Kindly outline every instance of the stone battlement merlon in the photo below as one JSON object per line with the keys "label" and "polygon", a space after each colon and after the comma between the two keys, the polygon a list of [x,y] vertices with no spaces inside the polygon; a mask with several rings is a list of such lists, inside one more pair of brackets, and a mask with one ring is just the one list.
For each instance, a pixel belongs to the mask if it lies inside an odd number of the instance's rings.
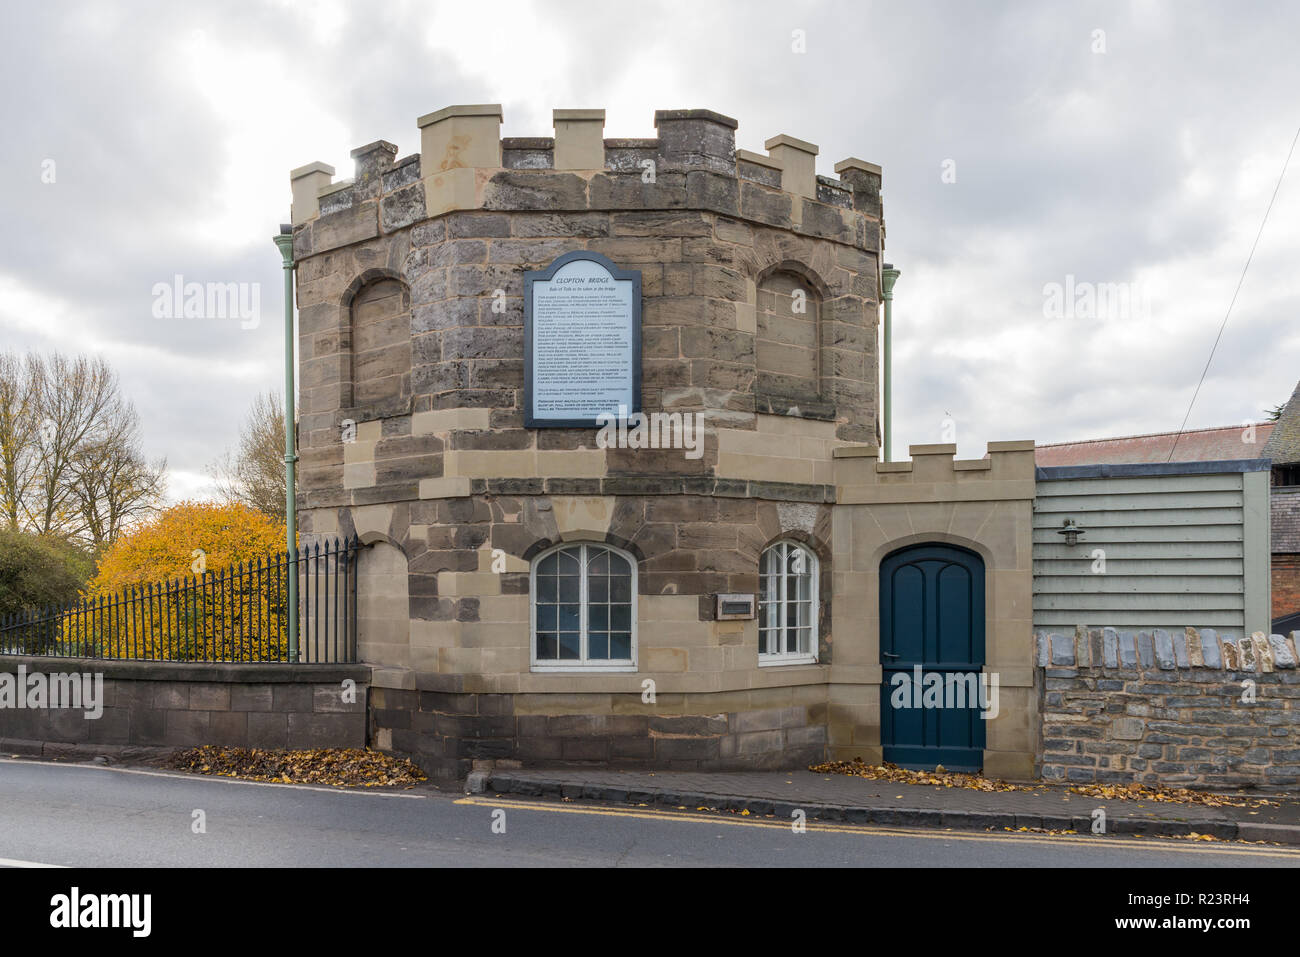
{"label": "stone battlement merlon", "polygon": [[879,447],[872,445],[847,445],[833,449],[834,477],[839,504],[856,504],[885,501],[915,501],[942,500],[945,495],[957,500],[1033,498],[1035,443],[1031,440],[989,441],[987,457],[965,461],[956,457],[956,445],[952,443],[909,445],[910,461],[879,462]]}
{"label": "stone battlement merlon", "polygon": [[[398,160],[396,146],[382,139],[353,150],[354,177],[334,182],[334,167],[318,161],[291,171],[296,253],[301,257],[404,228],[456,210],[612,211],[631,208],[704,209],[878,252],[883,232],[879,166],[852,157],[834,164],[839,178],[816,174],[817,146],[784,133],[766,140],[767,155],[735,148],[736,120],[709,110],[660,110],[655,113],[656,138],[604,138],[604,109],[558,109],[553,112],[553,137],[500,137],[502,110],[500,104],[454,105],[420,117],[421,152]],[[304,228],[310,223],[336,218],[319,237]]]}

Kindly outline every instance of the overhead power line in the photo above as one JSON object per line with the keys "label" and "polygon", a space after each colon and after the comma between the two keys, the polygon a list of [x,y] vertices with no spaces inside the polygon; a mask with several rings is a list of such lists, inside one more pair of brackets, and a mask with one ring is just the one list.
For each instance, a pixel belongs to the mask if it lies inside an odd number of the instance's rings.
{"label": "overhead power line", "polygon": [[1191,413],[1235,304],[1271,211],[1298,141],[1300,141],[1300,128],[1298,128],[1292,142],[1277,182],[1233,294],[1188,407],[1166,461],[1171,461],[1179,440],[1184,432]]}

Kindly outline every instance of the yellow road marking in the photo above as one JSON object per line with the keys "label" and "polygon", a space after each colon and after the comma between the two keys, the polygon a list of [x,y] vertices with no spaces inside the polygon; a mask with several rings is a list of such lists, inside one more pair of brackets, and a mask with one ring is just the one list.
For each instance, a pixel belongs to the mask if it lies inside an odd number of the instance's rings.
{"label": "yellow road marking", "polygon": [[[1178,838],[1164,838],[1155,846],[1152,838],[1141,839],[1009,831],[1005,832],[941,831],[870,825],[850,825],[810,821],[805,822],[809,832],[918,838],[936,840],[979,841],[1004,841],[1010,839],[1027,839],[1098,847],[1127,848],[1207,854],[1244,853],[1288,859],[1300,858],[1300,850],[1225,841],[1204,844],[1182,843]],[[669,820],[679,822],[790,830],[791,823],[774,820],[744,818],[727,811],[705,814],[688,811],[633,807],[598,807],[513,799],[491,800],[476,795],[454,800],[455,804],[561,813],[629,817],[645,820]]]}

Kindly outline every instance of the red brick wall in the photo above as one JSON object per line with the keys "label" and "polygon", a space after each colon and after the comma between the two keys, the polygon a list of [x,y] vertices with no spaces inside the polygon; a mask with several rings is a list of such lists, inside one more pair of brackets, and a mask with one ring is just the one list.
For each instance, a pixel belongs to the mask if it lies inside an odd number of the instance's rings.
{"label": "red brick wall", "polygon": [[1272,559],[1272,617],[1276,618],[1300,612],[1300,555],[1292,554],[1273,554]]}

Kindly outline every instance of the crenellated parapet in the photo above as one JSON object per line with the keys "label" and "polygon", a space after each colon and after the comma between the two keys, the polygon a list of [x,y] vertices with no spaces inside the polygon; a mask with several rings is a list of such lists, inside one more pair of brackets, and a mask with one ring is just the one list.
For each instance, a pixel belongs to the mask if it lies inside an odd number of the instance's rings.
{"label": "crenellated parapet", "polygon": [[988,442],[988,453],[984,458],[969,460],[956,459],[956,444],[930,444],[909,446],[910,461],[880,462],[878,447],[871,445],[853,445],[836,448],[833,452],[837,502],[841,504],[981,500],[1029,500],[1034,496],[1034,442],[1030,440]]}
{"label": "crenellated parapet", "polygon": [[[735,505],[714,506],[714,497],[780,502],[791,515],[821,514],[835,499],[833,447],[878,440],[877,330],[882,226],[879,167],[850,157],[836,164],[837,177],[817,174],[818,146],[785,134],[767,139],[765,154],[736,150],[736,120],[708,110],[660,110],[653,138],[607,138],[603,109],[556,109],[550,136],[502,138],[500,105],[451,106],[419,118],[420,153],[402,158],[393,142],[378,140],[352,150],[353,176],[342,180],[323,162],[292,172],[299,345],[299,502],[305,525],[318,533],[357,521],[358,509],[500,495],[695,496],[695,511],[733,514]],[[690,435],[610,445],[596,429],[529,428],[525,415],[525,275],[581,249],[640,274],[640,410],[659,423],[692,423]],[[752,563],[728,559],[740,575],[752,572]]]}
{"label": "crenellated parapet", "polygon": [[882,240],[881,167],[852,157],[835,164],[836,177],[816,174],[817,145],[782,133],[765,141],[766,154],[735,149],[736,120],[710,110],[660,110],[655,113],[655,139],[606,139],[604,109],[555,109],[552,137],[501,137],[502,107],[490,104],[452,106],[420,117],[421,153],[398,160],[396,147],[382,140],[353,150],[354,178],[334,182],[334,168],[319,161],[291,171],[296,250],[300,258],[395,231],[454,211],[535,209],[568,212],[637,209],[698,209],[877,252]]}

